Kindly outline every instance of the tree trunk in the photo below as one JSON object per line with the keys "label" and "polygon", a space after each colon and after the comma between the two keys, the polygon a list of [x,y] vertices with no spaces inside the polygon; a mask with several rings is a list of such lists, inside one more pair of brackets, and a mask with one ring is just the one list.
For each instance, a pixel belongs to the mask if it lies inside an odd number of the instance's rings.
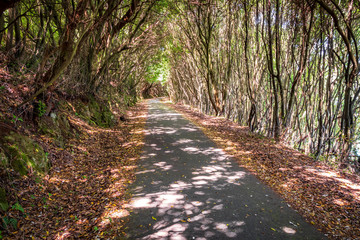
{"label": "tree trunk", "polygon": [[0,17],[0,45],[1,45],[3,37],[3,31],[2,31],[4,28],[5,27],[4,14],[1,14]]}
{"label": "tree trunk", "polygon": [[[12,24],[8,27],[7,31],[6,46],[6,48],[5,46],[6,51],[10,51],[10,50],[13,46],[13,39],[14,25]],[[10,9],[9,11],[8,22],[11,23],[15,18],[15,11],[14,9]]]}

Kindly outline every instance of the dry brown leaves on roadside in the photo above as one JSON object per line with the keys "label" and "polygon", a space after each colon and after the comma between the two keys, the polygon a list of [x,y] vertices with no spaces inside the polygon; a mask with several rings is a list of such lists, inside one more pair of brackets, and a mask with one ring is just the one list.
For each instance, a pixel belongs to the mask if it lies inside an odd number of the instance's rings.
{"label": "dry brown leaves on roadside", "polygon": [[129,197],[126,191],[128,184],[133,181],[136,162],[139,156],[143,142],[143,130],[146,118],[146,109],[145,104],[139,104],[128,112],[128,120],[111,129],[107,129],[90,126],[79,119],[69,116],[70,121],[81,131],[81,140],[73,139],[65,149],[56,149],[53,153],[53,163],[51,172],[44,179],[37,179],[37,183],[28,179],[21,179],[13,183],[16,189],[25,189],[18,193],[17,199],[24,210],[24,214],[11,208],[9,215],[18,219],[18,231],[3,233],[5,238],[12,239],[90,239],[101,238],[111,239],[121,235],[124,230],[123,217],[125,213],[123,206]]}
{"label": "dry brown leaves on roadside", "polygon": [[250,133],[246,127],[242,127],[226,119],[212,117],[201,114],[181,105],[170,105],[183,114],[190,120],[200,127],[205,133],[210,138],[220,147],[224,149],[238,160],[239,164],[251,171],[262,181],[271,187],[277,192],[294,208],[307,219],[308,222],[315,225],[332,239],[360,239],[360,178],[357,176],[343,173],[326,166],[299,152],[269,139],[256,135]]}

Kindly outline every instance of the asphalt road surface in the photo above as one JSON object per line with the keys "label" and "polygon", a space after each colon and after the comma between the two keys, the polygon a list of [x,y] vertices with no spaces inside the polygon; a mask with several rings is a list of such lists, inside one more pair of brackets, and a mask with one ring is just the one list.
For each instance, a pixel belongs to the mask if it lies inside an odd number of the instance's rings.
{"label": "asphalt road surface", "polygon": [[133,195],[128,226],[128,239],[265,239],[327,239],[324,235],[317,231],[315,227],[308,223],[294,210],[287,205],[283,199],[246,170],[238,166],[234,159],[227,155],[210,140],[195,126],[176,112],[157,100],[150,100],[145,145],[137,174],[137,178],[131,189]]}

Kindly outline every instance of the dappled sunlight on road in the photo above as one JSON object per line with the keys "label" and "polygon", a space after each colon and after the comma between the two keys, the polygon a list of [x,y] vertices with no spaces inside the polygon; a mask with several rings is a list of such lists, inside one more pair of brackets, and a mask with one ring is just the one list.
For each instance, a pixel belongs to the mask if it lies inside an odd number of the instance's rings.
{"label": "dappled sunlight on road", "polygon": [[344,238],[358,237],[360,231],[355,226],[359,225],[360,193],[360,177],[355,174],[350,174],[346,170],[338,169],[334,169],[320,161],[314,161],[314,159],[281,143],[277,143],[272,139],[251,133],[246,127],[240,127],[237,123],[227,120],[204,115],[189,109],[181,105],[175,105],[176,109],[181,112],[205,132],[207,136],[215,141],[217,145],[236,158],[240,165],[248,169],[269,186],[281,195],[290,205],[296,209],[312,224],[328,234],[340,239]]}
{"label": "dappled sunlight on road", "polygon": [[163,104],[150,109],[148,127],[145,145],[135,184],[132,191],[133,197],[128,209],[130,213],[128,239],[237,239],[241,238],[282,239],[306,232],[306,223],[284,203],[268,188],[262,185],[255,177],[238,166],[231,158],[218,148],[194,125],[182,118],[180,114],[166,113]]}

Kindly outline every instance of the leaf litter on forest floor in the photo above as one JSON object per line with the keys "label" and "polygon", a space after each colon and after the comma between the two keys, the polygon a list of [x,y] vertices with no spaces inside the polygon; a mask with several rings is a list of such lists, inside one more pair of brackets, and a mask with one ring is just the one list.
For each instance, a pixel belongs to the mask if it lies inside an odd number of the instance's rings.
{"label": "leaf litter on forest floor", "polygon": [[2,233],[5,239],[90,239],[101,238],[112,239],[122,235],[124,231],[124,222],[123,217],[129,214],[124,208],[125,203],[130,197],[126,187],[133,181],[136,161],[139,157],[143,143],[144,133],[144,127],[146,119],[146,103],[140,103],[128,111],[128,121],[119,123],[115,128],[108,129],[91,126],[77,117],[69,116],[69,120],[74,124],[81,133],[79,139],[71,139],[64,149],[50,148],[53,156],[52,168],[48,175],[36,181],[30,178],[22,178],[13,182],[14,188],[23,190],[18,192],[19,205],[23,208],[24,212],[11,209],[8,214],[18,220],[18,230],[14,228]]}
{"label": "leaf litter on forest floor", "polygon": [[276,143],[271,139],[251,133],[248,129],[226,119],[204,115],[180,104],[171,104],[167,102],[169,106],[182,113],[187,118],[203,130],[206,135],[238,161],[239,165],[245,167],[279,194],[310,223],[316,226],[331,239],[360,239],[360,177],[338,171],[280,143]]}

